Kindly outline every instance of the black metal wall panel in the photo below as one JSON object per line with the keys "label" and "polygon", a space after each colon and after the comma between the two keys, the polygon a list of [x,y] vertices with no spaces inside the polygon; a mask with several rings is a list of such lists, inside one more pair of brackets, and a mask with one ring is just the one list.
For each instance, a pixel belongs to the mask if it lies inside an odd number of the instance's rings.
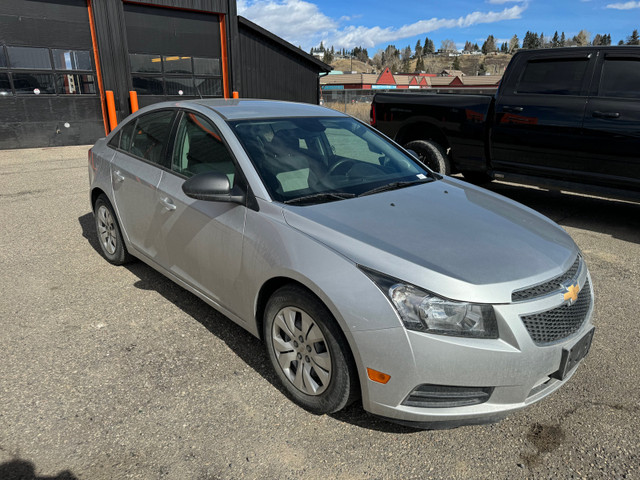
{"label": "black metal wall panel", "polygon": [[306,61],[289,50],[263,36],[254,30],[239,24],[241,85],[239,93],[241,98],[254,98],[275,99],[318,104],[318,67]]}
{"label": "black metal wall panel", "polygon": [[199,11],[203,12],[220,13],[227,14],[229,6],[228,4],[228,0],[124,0],[128,3],[135,3],[173,8]]}

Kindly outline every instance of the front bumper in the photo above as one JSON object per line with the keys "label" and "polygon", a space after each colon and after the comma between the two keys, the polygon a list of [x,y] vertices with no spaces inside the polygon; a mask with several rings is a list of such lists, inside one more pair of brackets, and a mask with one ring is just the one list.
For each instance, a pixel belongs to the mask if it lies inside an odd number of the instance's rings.
{"label": "front bumper", "polygon": [[[577,330],[567,337],[548,345],[536,345],[520,316],[554,309],[564,302],[562,294],[548,296],[532,301],[495,306],[500,339],[480,339],[443,336],[411,331],[401,327],[371,331],[353,332],[363,366],[388,374],[392,378],[384,385],[363,377],[363,407],[371,413],[401,423],[423,428],[449,428],[453,426],[496,422],[512,412],[539,401],[561,387],[575,372],[580,362],[561,375],[558,374],[563,358],[563,351],[571,350],[580,340],[592,330],[593,294],[590,280],[586,271],[581,276],[581,285],[589,284],[590,304],[584,321]],[[457,387],[487,387],[491,392],[487,400],[482,403],[466,406],[429,408],[407,405],[406,399],[417,386],[424,384]]]}

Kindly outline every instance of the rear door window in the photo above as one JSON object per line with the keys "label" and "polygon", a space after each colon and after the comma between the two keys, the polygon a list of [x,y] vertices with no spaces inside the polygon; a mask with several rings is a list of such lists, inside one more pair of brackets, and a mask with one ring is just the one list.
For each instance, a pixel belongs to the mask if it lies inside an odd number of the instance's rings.
{"label": "rear door window", "polygon": [[165,154],[170,134],[173,119],[175,112],[172,110],[163,110],[140,116],[137,120],[130,147],[124,148],[126,140],[124,133],[121,139],[121,147],[136,156],[143,158],[148,161],[154,163],[164,166],[168,168],[168,164],[165,160]]}
{"label": "rear door window", "polygon": [[640,57],[617,58],[615,57],[605,57],[602,73],[599,91],[599,96],[608,97],[635,98],[640,98]]}
{"label": "rear door window", "polygon": [[582,91],[585,75],[590,58],[585,57],[583,58],[569,58],[555,59],[533,60],[528,62],[521,76],[516,89],[517,94],[538,94],[571,95],[580,95]]}

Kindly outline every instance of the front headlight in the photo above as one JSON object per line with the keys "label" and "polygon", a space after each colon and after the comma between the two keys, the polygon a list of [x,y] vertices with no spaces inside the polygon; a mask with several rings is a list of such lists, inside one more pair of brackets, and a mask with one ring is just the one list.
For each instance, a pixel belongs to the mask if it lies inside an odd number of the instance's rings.
{"label": "front headlight", "polygon": [[459,302],[445,299],[424,291],[414,286],[363,267],[360,267],[373,281],[389,299],[394,306],[407,329],[446,335],[487,338],[498,338],[497,322],[492,305]]}

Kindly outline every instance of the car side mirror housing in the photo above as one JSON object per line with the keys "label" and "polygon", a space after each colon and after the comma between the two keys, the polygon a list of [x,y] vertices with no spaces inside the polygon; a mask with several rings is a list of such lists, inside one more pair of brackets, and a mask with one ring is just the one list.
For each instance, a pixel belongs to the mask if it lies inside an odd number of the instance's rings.
{"label": "car side mirror housing", "polygon": [[199,200],[235,203],[244,205],[246,202],[246,194],[237,187],[231,188],[227,175],[216,172],[205,172],[193,176],[185,181],[182,186],[182,190],[188,197]]}

